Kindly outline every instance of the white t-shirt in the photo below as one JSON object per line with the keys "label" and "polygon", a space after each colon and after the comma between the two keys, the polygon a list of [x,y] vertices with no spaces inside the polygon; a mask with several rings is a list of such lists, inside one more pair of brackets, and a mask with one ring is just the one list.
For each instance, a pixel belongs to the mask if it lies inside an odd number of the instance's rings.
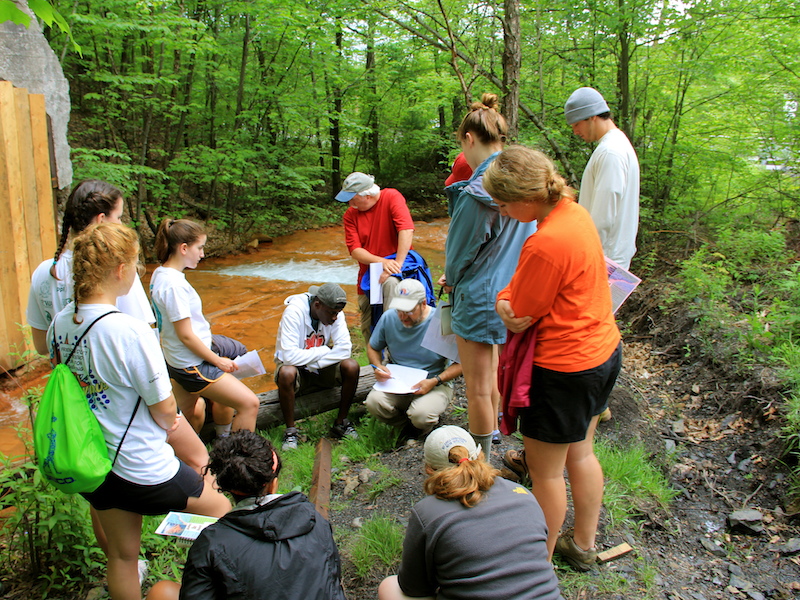
{"label": "white t-shirt", "polygon": [[[26,315],[28,324],[34,329],[47,330],[54,316],[73,300],[74,289],[72,272],[73,254],[71,250],[65,250],[56,264],[57,280],[50,275],[52,260],[43,261],[33,273]],[[129,294],[117,298],[117,308],[124,313],[150,324],[156,321],[140,279],[136,276]]]}
{"label": "white t-shirt", "polygon": [[640,177],[638,160],[635,151],[626,135],[617,128],[613,128],[602,137],[585,168],[581,183],[579,202],[591,215],[600,236],[604,254],[627,270],[636,251],[636,238],[639,221],[639,203]]}
{"label": "white t-shirt", "polygon": [[189,318],[193,331],[207,347],[211,347],[212,337],[210,325],[203,316],[201,298],[187,280],[184,273],[172,268],[160,266],[153,273],[150,284],[150,292],[158,328],[161,335],[161,344],[168,364],[174,368],[187,368],[201,364],[204,360],[187,348],[180,340],[175,331],[174,322]]}
{"label": "white t-shirt", "polygon": [[[67,365],[86,387],[86,398],[102,429],[111,461],[130,420],[139,397],[142,401],[121,447],[112,471],[127,481],[144,485],[154,485],[166,482],[177,474],[179,463],[172,448],[167,443],[167,433],[155,421],[147,408],[170,397],[172,389],[166,366],[156,340],[147,324],[128,315],[120,313],[107,316],[96,323],[82,341]],[[52,341],[55,333],[62,361],[66,361],[82,332],[100,315],[116,310],[114,306],[102,304],[79,305],[78,316],[83,319],[80,325],[74,324],[72,307],[68,307],[57,314],[47,333],[47,339]]]}

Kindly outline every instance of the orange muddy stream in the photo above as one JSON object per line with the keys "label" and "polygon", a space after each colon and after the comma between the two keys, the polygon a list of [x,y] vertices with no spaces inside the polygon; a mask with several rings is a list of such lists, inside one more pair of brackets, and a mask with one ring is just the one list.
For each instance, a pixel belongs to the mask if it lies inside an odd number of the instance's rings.
{"label": "orange muddy stream", "polygon": [[[317,230],[300,231],[261,245],[251,253],[203,260],[195,271],[185,271],[188,280],[198,292],[203,302],[204,313],[212,326],[212,331],[241,341],[250,350],[257,349],[268,374],[242,380],[257,393],[274,389],[273,377],[275,340],[285,297],[306,291],[310,285],[328,282],[340,283],[349,296],[345,313],[351,329],[358,321],[356,285],[357,263],[350,258],[345,245],[342,226],[335,226]],[[27,423],[27,410],[22,399],[22,389],[5,376],[0,381],[0,454],[14,458],[24,453],[24,447],[14,428],[18,423]],[[415,222],[414,248],[428,261],[434,283],[443,272],[445,239],[449,220],[443,219],[429,223]],[[25,374],[17,377],[23,389],[44,385],[49,368],[42,359],[41,364],[31,365]],[[143,282],[147,290],[154,265],[149,265]]]}

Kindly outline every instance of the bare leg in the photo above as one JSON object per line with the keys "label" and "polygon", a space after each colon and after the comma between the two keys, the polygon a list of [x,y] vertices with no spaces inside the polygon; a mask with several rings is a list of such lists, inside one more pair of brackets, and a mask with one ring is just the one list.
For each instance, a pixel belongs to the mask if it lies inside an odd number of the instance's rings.
{"label": "bare leg", "polygon": [[356,360],[352,359],[345,359],[340,363],[340,368],[342,380],[341,399],[337,416],[335,422],[341,424],[347,416],[357,388],[359,378],[360,368]]}
{"label": "bare leg", "polygon": [[214,402],[211,407],[211,412],[215,425],[227,425],[233,422],[235,412],[233,408]]}
{"label": "bare leg", "polygon": [[189,512],[216,517],[223,517],[231,508],[231,504],[224,494],[220,492],[216,484],[215,476],[209,472],[204,475],[204,486],[200,498],[189,497],[185,511]]}
{"label": "bare leg", "polygon": [[118,509],[111,509],[96,512],[108,539],[107,568],[107,577],[109,594],[113,600],[141,600],[141,588],[138,577],[138,562],[140,546],[142,519],[141,515]]}
{"label": "bare leg", "polygon": [[180,419],[177,429],[168,435],[167,441],[173,448],[177,457],[189,466],[199,473],[209,463],[209,457],[207,449],[187,419]]}
{"label": "bare leg", "polygon": [[232,430],[247,429],[251,431],[255,431],[259,405],[259,401],[256,395],[244,384],[233,376],[226,373],[220,379],[203,390],[201,394],[212,401],[233,408],[237,414],[233,419]]}
{"label": "bare leg", "polygon": [[156,583],[150,590],[145,600],[179,600],[180,588],[182,587],[178,583],[166,580],[163,580]]}
{"label": "bare leg", "polygon": [[90,506],[90,515],[93,529],[96,539],[98,545],[106,556],[108,555],[108,541],[97,512],[94,507]]}
{"label": "bare leg", "polygon": [[572,493],[575,517],[573,540],[581,549],[589,550],[595,546],[595,540],[604,489],[604,481],[602,468],[593,451],[593,439],[599,416],[594,416],[591,422],[586,437],[583,441],[570,444],[566,459],[566,466]]}
{"label": "bare leg", "polygon": [[282,365],[278,373],[277,381],[278,389],[279,401],[283,417],[287,428],[295,426],[295,418],[294,414],[295,400],[295,387],[297,378],[299,375],[298,369],[290,365]]}
{"label": "bare leg", "polygon": [[194,394],[187,391],[174,379],[171,381],[177,405],[181,412],[188,421],[194,430],[199,433],[203,426],[205,419],[205,401],[201,399],[199,394]]}
{"label": "bare leg", "polygon": [[569,444],[552,444],[524,437],[525,457],[532,484],[532,491],[543,511],[548,529],[547,547],[549,559],[552,559],[554,548],[566,515],[567,500],[564,470]]}
{"label": "bare leg", "polygon": [[497,417],[494,405],[494,398],[499,396],[496,373],[497,369],[497,355],[493,345],[470,341],[457,336],[457,344],[462,365],[468,403],[468,415],[470,432],[476,435],[490,435],[496,427]]}

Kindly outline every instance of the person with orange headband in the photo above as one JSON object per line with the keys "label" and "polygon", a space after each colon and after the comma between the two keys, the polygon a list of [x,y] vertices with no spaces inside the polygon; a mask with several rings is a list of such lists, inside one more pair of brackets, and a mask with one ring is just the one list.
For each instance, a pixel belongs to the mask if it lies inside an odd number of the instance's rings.
{"label": "person with orange headband", "polygon": [[543,514],[534,496],[522,486],[499,477],[498,471],[485,461],[472,436],[460,427],[445,426],[434,430],[427,438],[424,447],[425,468],[429,476],[423,485],[428,496],[415,505],[410,515],[399,573],[384,580],[378,590],[378,600],[404,600],[410,598],[443,598],[462,600],[486,598],[526,600],[562,600],[556,576],[548,559],[546,527]]}

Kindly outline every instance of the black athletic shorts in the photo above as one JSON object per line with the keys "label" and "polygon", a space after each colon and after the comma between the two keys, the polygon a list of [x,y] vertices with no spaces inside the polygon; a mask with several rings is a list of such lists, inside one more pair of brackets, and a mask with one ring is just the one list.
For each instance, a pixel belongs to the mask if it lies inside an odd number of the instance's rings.
{"label": "black athletic shorts", "polygon": [[166,482],[155,485],[143,485],[130,482],[110,471],[104,482],[94,492],[80,494],[97,510],[119,509],[143,515],[159,515],[172,511],[185,511],[189,497],[199,498],[204,488],[204,480],[196,471],[181,461],[179,469],[175,476]]}
{"label": "black athletic shorts", "polygon": [[[226,373],[211,363],[204,361],[198,365],[187,368],[177,368],[167,365],[170,377],[176,381],[189,393],[198,394],[223,377]],[[212,335],[211,350],[216,354],[227,358],[234,359],[247,353],[246,347],[239,341],[220,335]]]}
{"label": "black athletic shorts", "polygon": [[520,423],[519,429],[523,436],[547,443],[571,443],[584,440],[592,418],[601,413],[607,408],[609,397],[621,368],[622,346],[621,341],[609,359],[597,367],[579,372],[569,373],[551,370],[536,366],[533,367],[530,396],[530,407],[519,409]]}

